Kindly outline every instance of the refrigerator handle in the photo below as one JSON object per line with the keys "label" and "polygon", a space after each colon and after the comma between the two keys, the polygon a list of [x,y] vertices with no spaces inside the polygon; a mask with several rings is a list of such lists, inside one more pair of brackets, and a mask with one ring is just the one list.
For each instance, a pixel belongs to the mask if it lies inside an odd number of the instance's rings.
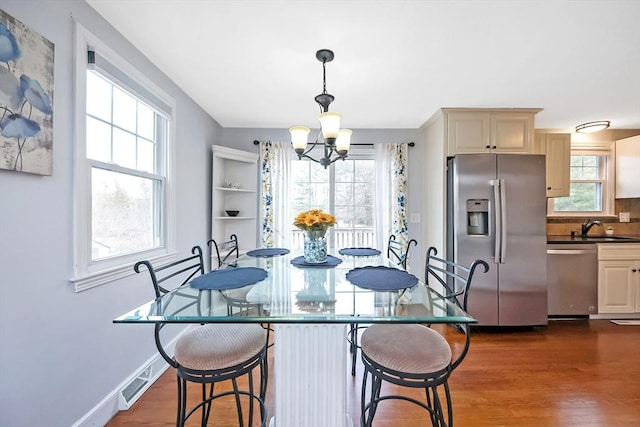
{"label": "refrigerator handle", "polygon": [[501,256],[500,251],[502,247],[502,213],[500,187],[500,180],[491,180],[490,184],[493,188],[494,203],[495,207],[494,210],[495,220],[494,243],[494,263],[500,263]]}
{"label": "refrigerator handle", "polygon": [[507,210],[506,191],[506,183],[504,179],[499,180],[500,184],[501,216],[501,230],[502,234],[501,236],[500,263],[505,263],[506,259],[507,245],[507,215],[506,208]]}

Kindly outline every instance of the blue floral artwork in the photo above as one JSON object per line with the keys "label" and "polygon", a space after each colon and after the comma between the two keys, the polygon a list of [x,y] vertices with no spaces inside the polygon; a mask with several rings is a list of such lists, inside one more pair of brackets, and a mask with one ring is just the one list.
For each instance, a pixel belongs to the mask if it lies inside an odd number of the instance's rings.
{"label": "blue floral artwork", "polygon": [[54,44],[0,9],[0,169],[4,169],[43,175],[52,175],[53,117],[53,98]]}

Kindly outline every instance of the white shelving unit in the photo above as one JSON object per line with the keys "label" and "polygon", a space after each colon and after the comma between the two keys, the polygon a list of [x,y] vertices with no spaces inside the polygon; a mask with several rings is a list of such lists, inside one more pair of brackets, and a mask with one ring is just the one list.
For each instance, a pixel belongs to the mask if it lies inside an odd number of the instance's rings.
{"label": "white shelving unit", "polygon": [[[257,225],[258,211],[258,154],[243,151],[226,147],[214,145],[212,149],[212,195],[211,199],[212,233],[211,237],[219,244],[229,239],[233,233],[237,236],[241,253],[257,247],[258,233]],[[235,217],[228,216],[225,212],[227,210],[238,210],[239,214]],[[214,252],[211,257],[212,268],[218,267]],[[227,187],[229,183],[236,184],[238,188]]]}

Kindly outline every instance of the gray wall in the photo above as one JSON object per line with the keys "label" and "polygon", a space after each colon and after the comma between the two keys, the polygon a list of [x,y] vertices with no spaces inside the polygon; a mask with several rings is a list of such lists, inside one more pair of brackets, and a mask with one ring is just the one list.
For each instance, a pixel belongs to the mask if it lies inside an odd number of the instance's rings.
{"label": "gray wall", "polygon": [[193,244],[205,245],[209,232],[210,146],[221,134],[221,127],[160,72],[83,1],[52,1],[2,0],[1,8],[55,44],[53,175],[46,177],[0,170],[0,425],[4,427],[70,426],[87,413],[155,353],[151,326],[112,325],[113,318],[153,298],[153,288],[141,277],[132,277],[78,293],[68,279],[73,275],[72,209],[73,109],[73,17],[104,41],[176,99],[177,103],[177,214],[177,248],[185,256]]}
{"label": "gray wall", "polygon": [[[133,276],[76,294],[69,279],[73,274],[72,172],[73,164],[73,18],[94,33],[176,99],[177,189],[177,248],[185,256],[194,244],[205,245],[210,231],[210,144],[216,144],[257,152],[252,140],[289,140],[287,129],[223,129],[84,2],[79,0],[57,1],[2,0],[1,8],[55,44],[55,58],[53,176],[47,177],[0,170],[0,333],[0,427],[69,426],[80,420],[156,353],[150,325],[113,325],[114,318],[152,299],[152,289],[144,276]],[[409,161],[409,211],[419,213],[421,150],[417,130],[354,130],[354,142],[370,143],[415,141],[418,145],[411,149]],[[419,240],[419,224],[410,224],[410,234]]]}

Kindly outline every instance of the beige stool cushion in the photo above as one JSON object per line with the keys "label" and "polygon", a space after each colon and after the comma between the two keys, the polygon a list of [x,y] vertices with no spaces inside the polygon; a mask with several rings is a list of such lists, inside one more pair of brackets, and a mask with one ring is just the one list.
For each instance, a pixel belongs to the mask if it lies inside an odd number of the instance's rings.
{"label": "beige stool cushion", "polygon": [[408,373],[425,374],[442,370],[450,364],[452,355],[450,347],[446,340],[437,332],[425,326],[414,324],[375,324],[368,327],[361,337],[361,350],[371,360],[389,369]]}
{"label": "beige stool cushion", "polygon": [[211,370],[220,369],[236,365],[256,355],[266,345],[266,337],[264,329],[258,324],[208,324],[192,328],[178,340],[175,349],[175,360],[181,365],[190,369],[205,370]]}

